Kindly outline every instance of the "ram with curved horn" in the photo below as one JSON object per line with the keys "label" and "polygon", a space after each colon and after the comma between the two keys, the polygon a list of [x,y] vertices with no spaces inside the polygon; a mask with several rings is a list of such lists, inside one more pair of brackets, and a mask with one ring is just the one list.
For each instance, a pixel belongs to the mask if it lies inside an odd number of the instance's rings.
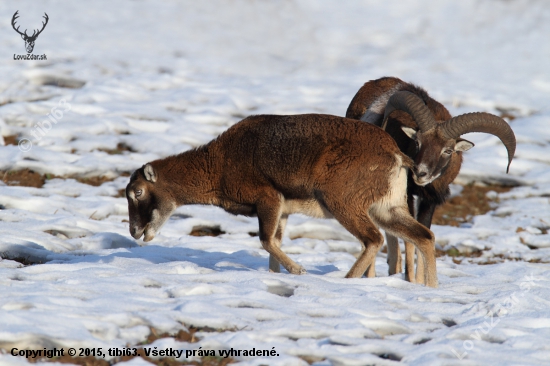
{"label": "ram with curved horn", "polygon": [[[509,125],[500,117],[487,113],[468,113],[453,118],[444,106],[432,98],[422,88],[393,77],[386,77],[365,83],[355,96],[348,108],[346,117],[362,120],[382,127],[394,138],[402,152],[414,159],[416,165],[409,174],[407,194],[408,198],[409,210],[419,222],[429,228],[436,206],[441,205],[449,195],[449,186],[459,173],[462,162],[462,152],[471,149],[475,144],[461,138],[461,135],[472,132],[482,132],[495,135],[501,140],[508,152],[507,172],[514,156],[516,145],[515,135]],[[389,273],[393,274],[401,272],[401,256],[397,239],[387,234]],[[414,247],[405,242],[406,253],[405,274],[407,279],[412,282],[423,282],[423,272],[421,265],[414,274]]]}

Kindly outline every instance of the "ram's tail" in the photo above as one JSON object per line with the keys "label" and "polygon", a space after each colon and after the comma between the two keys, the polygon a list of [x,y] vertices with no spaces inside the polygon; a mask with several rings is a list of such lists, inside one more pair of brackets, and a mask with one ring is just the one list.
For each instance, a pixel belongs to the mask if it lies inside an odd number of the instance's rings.
{"label": "ram's tail", "polygon": [[402,153],[401,152],[402,163],[402,167],[405,167],[409,169],[412,169],[415,165],[414,161],[409,157],[406,155]]}

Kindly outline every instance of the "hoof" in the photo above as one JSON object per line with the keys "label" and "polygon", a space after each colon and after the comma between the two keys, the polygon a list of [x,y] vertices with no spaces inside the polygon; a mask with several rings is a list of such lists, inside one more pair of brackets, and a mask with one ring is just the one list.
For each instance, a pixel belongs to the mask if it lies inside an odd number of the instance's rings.
{"label": "hoof", "polygon": [[307,273],[307,270],[304,268],[300,266],[290,271],[288,271],[292,274],[298,275],[302,275]]}
{"label": "hoof", "polygon": [[427,281],[426,286],[429,287],[434,288],[438,288],[438,281],[436,280],[434,281]]}
{"label": "hoof", "polygon": [[417,283],[416,280],[415,276],[409,276],[408,273],[405,273],[405,281],[407,281],[413,283]]}

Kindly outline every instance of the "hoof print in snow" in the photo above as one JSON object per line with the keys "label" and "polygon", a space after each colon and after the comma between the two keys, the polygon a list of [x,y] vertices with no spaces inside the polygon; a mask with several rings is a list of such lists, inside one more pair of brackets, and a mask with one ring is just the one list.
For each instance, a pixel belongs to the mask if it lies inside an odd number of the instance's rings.
{"label": "hoof print in snow", "polygon": [[286,297],[290,297],[294,295],[294,289],[286,286],[284,285],[271,285],[273,286],[268,286],[267,290],[268,292],[279,296]]}

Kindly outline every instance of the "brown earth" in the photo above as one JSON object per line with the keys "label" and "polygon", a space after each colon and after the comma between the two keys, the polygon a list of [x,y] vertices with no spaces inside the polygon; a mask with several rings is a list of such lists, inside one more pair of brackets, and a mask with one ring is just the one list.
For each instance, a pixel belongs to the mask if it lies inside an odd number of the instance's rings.
{"label": "brown earth", "polygon": [[461,194],[452,198],[442,205],[436,208],[432,223],[438,225],[448,225],[457,227],[466,222],[470,222],[474,216],[484,214],[494,209],[491,205],[498,202],[498,199],[491,199],[487,197],[487,192],[492,191],[499,193],[507,192],[513,188],[509,186],[491,185],[482,186],[473,184],[465,185]]}
{"label": "brown earth", "polygon": [[[492,205],[498,203],[498,197],[494,199],[487,197],[487,193],[491,191],[501,193],[509,191],[514,187],[497,185],[485,185],[469,184],[464,186],[460,194],[450,199],[442,205],[437,207],[434,213],[432,224],[458,227],[464,223],[471,222],[474,216],[484,214],[494,209]],[[446,251],[436,249],[436,257],[444,256],[457,257],[478,257],[482,255],[481,251],[469,253],[470,254],[460,253],[456,248],[452,248]],[[382,252],[387,254],[387,247],[383,246]],[[452,259],[456,264],[461,262],[457,259]]]}
{"label": "brown earth", "polygon": [[137,152],[129,146],[124,143],[118,143],[117,147],[114,149],[100,149],[98,150],[103,151],[111,155],[115,155],[122,154],[125,152]]}
{"label": "brown earth", "polygon": [[[115,179],[104,176],[88,177],[68,176],[62,177],[50,174],[40,174],[28,169],[18,170],[0,171],[1,180],[6,184],[10,186],[19,186],[40,188],[45,184],[46,180],[57,178],[62,179],[67,179],[71,178],[76,180],[81,183],[93,186],[99,186],[106,182],[112,181]],[[129,174],[124,172],[119,175],[121,176],[129,176]]]}
{"label": "brown earth", "polygon": [[46,176],[40,174],[28,169],[22,169],[24,170],[12,171],[0,171],[1,180],[7,185],[12,186],[20,186],[40,188],[44,185],[46,180]]}
{"label": "brown earth", "polygon": [[[3,182],[11,186],[20,186],[41,188],[47,179],[61,178],[62,179],[72,178],[82,183],[94,186],[99,186],[106,182],[114,180],[114,178],[109,178],[102,176],[90,177],[86,178],[75,176],[68,176],[62,177],[50,174],[40,174],[28,169],[21,169],[23,170],[9,171],[0,171],[0,176]],[[119,143],[115,149],[100,149],[100,151],[104,151],[110,154],[121,154],[126,151],[131,152],[135,152],[132,148],[123,143]],[[3,136],[5,145],[16,145],[19,143],[19,139],[18,135],[9,135],[7,136]],[[119,176],[129,176],[129,173],[123,173]]]}
{"label": "brown earth", "polygon": [[220,235],[225,234],[225,232],[221,230],[220,226],[211,226],[213,227],[201,225],[199,226],[194,226],[191,231],[189,235],[194,236],[210,236],[215,237]]}
{"label": "brown earth", "polygon": [[[81,366],[109,366],[121,362],[128,361],[134,358],[139,357],[155,365],[164,366],[178,366],[183,364],[187,365],[202,366],[224,366],[236,362],[235,359],[219,357],[204,357],[199,361],[195,361],[177,360],[173,358],[167,358],[155,359],[148,357],[144,354],[143,350],[139,350],[139,347],[151,344],[155,341],[162,338],[172,338],[180,342],[194,343],[201,340],[194,335],[197,331],[206,332],[217,332],[218,330],[207,327],[195,328],[197,327],[188,327],[189,331],[180,330],[177,334],[171,335],[164,333],[158,333],[153,328],[145,341],[138,346],[139,356],[121,356],[109,361],[91,356],[82,357],[65,355],[61,357],[47,358],[28,358],[29,363],[44,362],[55,362],[65,364],[75,364]],[[132,349],[137,347],[126,347]],[[108,352],[108,350],[103,350],[103,352]]]}
{"label": "brown earth", "polygon": [[5,144],[6,145],[16,145],[19,143],[19,139],[17,135],[11,135],[7,136],[3,136]]}

